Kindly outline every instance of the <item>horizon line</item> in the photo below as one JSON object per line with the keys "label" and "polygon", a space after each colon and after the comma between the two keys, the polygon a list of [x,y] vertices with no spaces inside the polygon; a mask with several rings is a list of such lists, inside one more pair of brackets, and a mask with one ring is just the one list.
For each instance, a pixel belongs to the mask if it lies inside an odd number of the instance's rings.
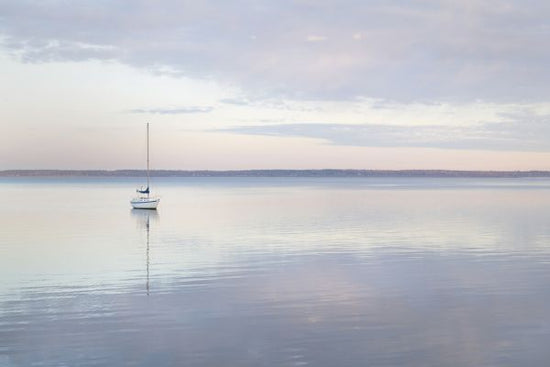
{"label": "horizon line", "polygon": [[[197,170],[163,169],[150,170],[151,176],[158,177],[481,177],[503,177],[550,177],[550,170],[463,170],[441,169],[343,169],[328,168],[324,169],[251,169],[223,170],[201,169]],[[0,170],[0,177],[94,177],[139,177],[146,173],[146,169],[13,169]]]}

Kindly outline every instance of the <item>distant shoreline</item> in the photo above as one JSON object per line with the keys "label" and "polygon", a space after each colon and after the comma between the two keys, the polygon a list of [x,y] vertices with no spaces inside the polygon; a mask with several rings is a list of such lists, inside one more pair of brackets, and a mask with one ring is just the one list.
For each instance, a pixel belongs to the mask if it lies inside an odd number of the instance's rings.
{"label": "distant shoreline", "polygon": [[[436,177],[507,178],[544,177],[550,177],[550,171],[486,171],[464,170],[366,170],[344,169],[317,169],[305,170],[267,169],[265,170],[152,170],[150,173],[152,177]],[[145,175],[145,170],[5,170],[0,172],[0,177],[141,177]]]}

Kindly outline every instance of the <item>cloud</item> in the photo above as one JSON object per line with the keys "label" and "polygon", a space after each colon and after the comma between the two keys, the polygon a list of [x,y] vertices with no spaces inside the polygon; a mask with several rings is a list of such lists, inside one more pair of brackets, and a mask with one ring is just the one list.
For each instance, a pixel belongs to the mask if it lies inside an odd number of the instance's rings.
{"label": "cloud", "polygon": [[236,105],[241,106],[250,105],[251,103],[248,99],[242,98],[223,98],[225,99],[221,99],[219,102],[226,104]]}
{"label": "cloud", "polygon": [[307,42],[319,42],[326,41],[328,37],[316,35],[308,35],[306,39]]}
{"label": "cloud", "polygon": [[190,106],[192,107],[176,108],[163,108],[141,109],[135,109],[128,111],[132,113],[157,114],[186,114],[203,113],[207,113],[212,111],[214,107],[208,106],[203,107],[197,106]]}
{"label": "cloud", "polygon": [[497,0],[452,2],[439,0],[401,2],[344,0],[339,2],[324,0],[314,2],[283,0],[277,2],[245,0],[234,2],[164,0],[152,3],[127,0],[83,2],[11,0],[0,0],[0,30],[4,50],[26,62],[112,60],[146,70],[198,78],[211,78],[231,86],[237,85],[249,95],[309,99],[347,99],[359,96],[401,101],[422,100],[544,101],[550,99],[550,74],[546,71],[550,60],[548,42],[550,3],[513,0],[503,3]]}
{"label": "cloud", "polygon": [[491,122],[470,126],[446,126],[442,125],[416,126],[369,124],[298,123],[255,126],[244,126],[221,130],[227,132],[243,134],[289,137],[303,137],[321,139],[336,145],[380,147],[421,147],[451,149],[465,149],[499,151],[550,151],[550,115],[540,116],[525,113],[505,116],[506,122]]}

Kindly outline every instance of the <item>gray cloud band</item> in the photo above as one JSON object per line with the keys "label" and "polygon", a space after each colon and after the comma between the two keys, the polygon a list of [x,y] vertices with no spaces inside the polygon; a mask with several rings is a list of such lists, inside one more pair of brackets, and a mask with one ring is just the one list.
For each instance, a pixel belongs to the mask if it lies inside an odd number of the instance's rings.
{"label": "gray cloud band", "polygon": [[388,1],[320,1],[312,2],[243,0],[236,6],[235,2],[166,0],[157,2],[113,1],[81,2],[50,1],[46,2],[0,0],[0,31],[3,47],[22,60],[29,62],[112,60],[147,70],[194,77],[207,77],[238,86],[251,96],[329,99],[345,99],[362,96],[400,101],[430,100],[544,101],[550,98],[550,74],[546,71],[550,60],[548,44],[548,22],[550,7],[543,1],[526,4],[518,0],[507,2],[505,7],[497,0],[448,2],[444,1],[400,2],[398,6]]}
{"label": "gray cloud band", "polygon": [[506,122],[497,122],[465,127],[447,126],[398,126],[370,124],[362,125],[305,123],[239,127],[227,129],[221,131],[242,134],[290,137],[304,137],[322,139],[332,144],[353,146],[388,147],[418,147],[452,149],[463,149],[505,151],[550,151],[550,116],[531,117],[527,116],[519,117],[515,120]]}
{"label": "gray cloud band", "polygon": [[206,113],[211,112],[214,108],[210,106],[190,106],[192,107],[172,108],[162,108],[140,109],[133,109],[127,112],[133,113],[154,114],[185,114]]}

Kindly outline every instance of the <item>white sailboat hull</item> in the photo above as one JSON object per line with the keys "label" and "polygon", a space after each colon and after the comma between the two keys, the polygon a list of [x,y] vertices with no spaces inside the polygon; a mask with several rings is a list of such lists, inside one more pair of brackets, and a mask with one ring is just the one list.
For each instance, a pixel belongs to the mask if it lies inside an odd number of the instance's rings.
{"label": "white sailboat hull", "polygon": [[150,209],[155,210],[160,202],[160,198],[150,197],[137,197],[139,198],[135,198],[130,201],[131,204],[134,209]]}

